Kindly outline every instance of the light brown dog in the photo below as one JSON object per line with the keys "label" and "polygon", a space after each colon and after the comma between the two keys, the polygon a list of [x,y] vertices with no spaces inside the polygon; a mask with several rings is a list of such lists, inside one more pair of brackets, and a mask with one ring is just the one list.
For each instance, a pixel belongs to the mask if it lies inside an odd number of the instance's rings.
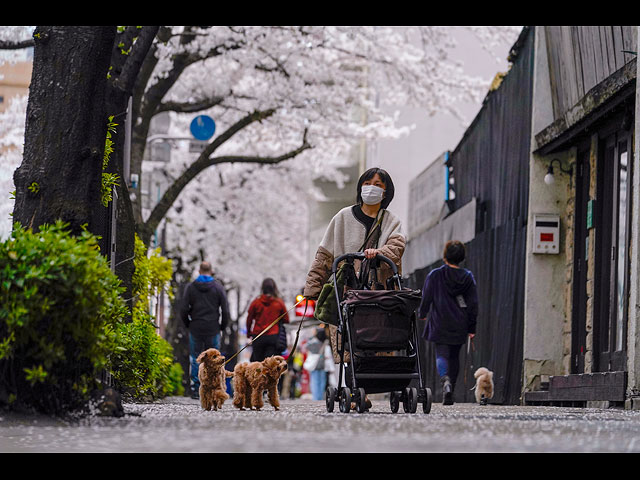
{"label": "light brown dog", "polygon": [[200,381],[199,394],[202,408],[208,411],[212,409],[216,411],[223,406],[224,403],[229,397],[226,391],[226,381],[227,373],[224,367],[225,358],[216,348],[210,348],[201,353],[196,359],[199,364],[198,377]]}
{"label": "light brown dog", "polygon": [[240,363],[234,368],[233,377],[233,384],[234,390],[233,405],[241,410],[254,408],[259,411],[264,405],[263,392],[266,390],[268,394],[268,402],[278,411],[280,406],[277,386],[280,377],[287,370],[287,366],[286,362],[282,356],[276,355],[267,358],[261,362]]}
{"label": "light brown dog", "polygon": [[486,405],[488,399],[492,398],[494,394],[493,372],[484,367],[479,367],[474,374],[475,379],[476,377],[475,394],[476,402],[482,405]]}

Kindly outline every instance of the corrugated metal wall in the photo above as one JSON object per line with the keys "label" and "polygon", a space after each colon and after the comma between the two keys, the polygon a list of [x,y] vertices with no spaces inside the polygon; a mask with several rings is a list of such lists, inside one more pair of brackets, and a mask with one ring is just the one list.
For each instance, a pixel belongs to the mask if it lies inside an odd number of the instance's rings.
{"label": "corrugated metal wall", "polygon": [[[520,404],[523,347],[524,293],[531,123],[531,104],[533,80],[533,67],[534,29],[525,29],[516,46],[519,51],[508,74],[499,88],[488,96],[483,107],[451,155],[456,194],[455,208],[461,207],[475,197],[478,203],[475,239],[467,244],[468,258],[464,266],[473,272],[477,282],[480,303],[477,334],[469,355],[464,347],[461,356],[461,369],[454,397],[457,402],[473,402],[474,370],[482,365],[493,370],[496,393],[492,403]],[[432,344],[426,343],[423,352],[426,383],[439,399],[441,395]],[[410,275],[407,285],[413,288],[421,288],[427,273],[440,264],[434,264],[415,271]]]}

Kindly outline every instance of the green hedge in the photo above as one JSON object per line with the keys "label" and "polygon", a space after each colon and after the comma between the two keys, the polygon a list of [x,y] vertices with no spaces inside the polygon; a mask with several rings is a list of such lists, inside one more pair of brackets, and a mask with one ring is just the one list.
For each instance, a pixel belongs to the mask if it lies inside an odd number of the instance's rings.
{"label": "green hedge", "polygon": [[155,319],[150,310],[150,299],[158,294],[170,283],[172,272],[171,261],[161,256],[158,248],[147,254],[147,250],[142,241],[136,236],[134,261],[135,271],[132,281],[134,297],[131,322],[119,324],[117,330],[117,345],[111,358],[111,368],[116,388],[127,397],[139,400],[145,400],[159,398],[169,395],[181,395],[185,392],[182,383],[183,370],[180,364],[175,362],[171,345],[156,333]]}
{"label": "green hedge", "polygon": [[135,297],[131,321],[124,321],[128,312],[119,279],[112,273],[106,259],[99,253],[97,238],[86,231],[77,237],[69,234],[66,223],[58,222],[50,226],[42,226],[37,234],[16,224],[10,238],[0,244],[0,404],[16,408],[29,407],[45,413],[60,414],[85,407],[93,390],[102,387],[100,380],[104,372],[111,372],[116,388],[122,393],[136,399],[157,398],[172,394],[183,395],[182,368],[174,361],[172,347],[156,333],[153,316],[149,311],[149,299],[166,286],[171,276],[171,263],[154,251],[149,257],[142,242],[136,240],[134,288]]}
{"label": "green hedge", "polygon": [[109,364],[109,356],[116,346],[116,327],[126,313],[126,305],[120,295],[123,291],[117,278],[111,271],[107,261],[98,251],[97,238],[85,231],[76,238],[68,233],[66,224],[58,222],[54,225],[43,225],[37,234],[16,224],[10,237],[0,245],[0,402],[33,407],[46,413],[58,413],[78,408],[85,403],[92,389],[96,388],[99,375]]}

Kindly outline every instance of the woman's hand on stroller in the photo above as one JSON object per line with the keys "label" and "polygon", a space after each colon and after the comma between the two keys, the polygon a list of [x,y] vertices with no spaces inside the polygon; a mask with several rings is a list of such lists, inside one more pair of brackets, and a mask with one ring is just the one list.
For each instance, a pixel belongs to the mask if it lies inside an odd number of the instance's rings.
{"label": "woman's hand on stroller", "polygon": [[367,259],[371,259],[375,258],[379,251],[378,249],[365,249],[364,252],[364,254]]}

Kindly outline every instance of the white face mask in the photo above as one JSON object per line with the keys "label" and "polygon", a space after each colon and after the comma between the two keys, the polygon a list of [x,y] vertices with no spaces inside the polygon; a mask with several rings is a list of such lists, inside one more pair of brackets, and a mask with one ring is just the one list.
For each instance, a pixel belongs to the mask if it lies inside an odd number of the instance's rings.
{"label": "white face mask", "polygon": [[363,185],[361,189],[361,197],[364,203],[368,205],[375,205],[381,202],[384,197],[385,190],[377,186],[373,185]]}

